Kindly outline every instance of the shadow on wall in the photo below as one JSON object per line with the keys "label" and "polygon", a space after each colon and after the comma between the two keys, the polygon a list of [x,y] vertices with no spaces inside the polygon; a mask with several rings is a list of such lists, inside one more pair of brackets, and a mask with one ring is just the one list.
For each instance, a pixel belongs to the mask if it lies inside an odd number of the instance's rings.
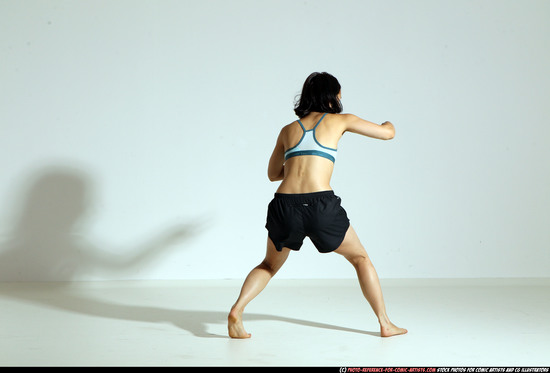
{"label": "shadow on wall", "polygon": [[43,170],[32,180],[21,202],[19,215],[15,217],[15,224],[6,241],[0,244],[0,281],[70,281],[76,279],[81,275],[89,275],[102,271],[126,272],[145,265],[175,247],[183,242],[199,233],[200,224],[185,224],[166,230],[146,244],[130,253],[119,254],[98,249],[92,245],[81,234],[85,219],[92,206],[92,184],[89,176],[81,171],[68,168],[52,167]]}

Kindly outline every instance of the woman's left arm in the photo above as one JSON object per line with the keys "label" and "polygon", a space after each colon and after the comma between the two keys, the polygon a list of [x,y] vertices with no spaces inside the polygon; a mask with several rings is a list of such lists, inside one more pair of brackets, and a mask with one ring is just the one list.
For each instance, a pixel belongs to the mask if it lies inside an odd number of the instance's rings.
{"label": "woman's left arm", "polygon": [[270,181],[278,181],[284,179],[284,145],[282,139],[282,129],[279,135],[274,149],[269,161],[268,168],[268,177]]}

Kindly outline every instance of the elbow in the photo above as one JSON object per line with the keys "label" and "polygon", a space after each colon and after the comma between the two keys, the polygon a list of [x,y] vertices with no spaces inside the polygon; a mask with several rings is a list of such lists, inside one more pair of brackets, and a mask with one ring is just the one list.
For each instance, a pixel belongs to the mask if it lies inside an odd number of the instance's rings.
{"label": "elbow", "polygon": [[274,182],[281,179],[278,177],[280,176],[279,174],[275,175],[274,173],[270,172],[268,172],[268,179],[272,182]]}
{"label": "elbow", "polygon": [[284,168],[282,168],[280,172],[276,173],[268,171],[268,179],[272,182],[279,181],[283,179],[284,177]]}

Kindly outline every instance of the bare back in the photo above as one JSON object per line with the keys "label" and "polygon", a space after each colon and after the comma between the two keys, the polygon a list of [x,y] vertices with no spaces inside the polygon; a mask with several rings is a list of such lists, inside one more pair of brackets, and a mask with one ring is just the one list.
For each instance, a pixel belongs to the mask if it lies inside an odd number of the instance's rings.
{"label": "bare back", "polygon": [[[329,159],[316,155],[305,155],[295,156],[285,161],[284,153],[298,144],[305,133],[299,123],[295,121],[285,126],[280,132],[276,145],[269,162],[268,175],[271,181],[283,180],[276,192],[289,194],[308,193],[331,190],[330,181],[335,164]],[[351,114],[326,114],[323,119],[323,113],[313,112],[300,120],[307,132],[312,129],[319,123],[315,130],[315,139],[321,146],[336,149],[339,141],[345,132],[351,132],[374,138],[387,140],[393,138],[395,131],[393,126],[389,121],[380,125],[367,121]]]}
{"label": "bare back", "polygon": [[[309,193],[313,192],[331,190],[330,182],[334,166],[334,163],[329,159],[313,155],[305,155],[289,158],[284,165],[284,177],[282,182],[277,191],[279,193]],[[315,135],[320,144],[324,146],[336,149],[339,141],[343,134],[343,128],[339,126],[333,115],[327,114],[315,129]],[[303,135],[303,130],[297,121],[285,127],[282,132],[282,138],[285,151],[297,145]],[[312,113],[300,120],[306,130],[311,130],[316,125],[323,115],[322,113]]]}

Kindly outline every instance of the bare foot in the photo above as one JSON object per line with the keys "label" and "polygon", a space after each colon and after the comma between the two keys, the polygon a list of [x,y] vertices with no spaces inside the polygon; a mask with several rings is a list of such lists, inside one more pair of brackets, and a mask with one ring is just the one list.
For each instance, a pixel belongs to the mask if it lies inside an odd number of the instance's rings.
{"label": "bare foot", "polygon": [[406,330],[408,329],[400,328],[396,326],[390,322],[389,324],[382,326],[381,324],[381,337],[389,337],[397,335],[405,334],[409,331]]}
{"label": "bare foot", "polygon": [[242,313],[232,309],[228,316],[228,333],[231,338],[237,338],[242,339],[251,337],[251,334],[246,332],[243,325],[242,320]]}

